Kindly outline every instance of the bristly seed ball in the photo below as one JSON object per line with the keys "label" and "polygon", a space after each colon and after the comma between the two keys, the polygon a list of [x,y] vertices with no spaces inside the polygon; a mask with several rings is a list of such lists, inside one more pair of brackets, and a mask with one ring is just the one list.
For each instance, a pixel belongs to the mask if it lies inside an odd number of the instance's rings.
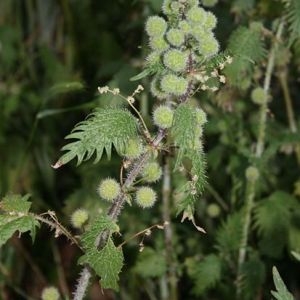
{"label": "bristly seed ball", "polygon": [[130,138],[125,146],[125,149],[123,155],[129,159],[135,159],[139,157],[143,152],[144,148],[142,143],[141,142],[138,138]]}
{"label": "bristly seed ball", "polygon": [[151,83],[150,90],[153,96],[158,98],[160,100],[166,99],[169,95],[161,90],[160,85],[159,87],[159,82],[157,78],[153,78]]}
{"label": "bristly seed ball", "polygon": [[206,17],[205,23],[204,24],[204,28],[207,30],[211,30],[215,28],[217,24],[217,19],[213,13],[209,12],[207,12]]}
{"label": "bristly seed ball", "polygon": [[259,171],[256,167],[252,166],[249,166],[246,170],[245,175],[247,180],[251,182],[255,182],[259,177]]}
{"label": "bristly seed ball", "polygon": [[161,128],[166,129],[171,127],[172,125],[174,113],[173,109],[170,108],[170,107],[163,105],[161,105],[154,110],[153,115],[153,120],[155,124],[156,125]]}
{"label": "bristly seed ball", "polygon": [[181,72],[185,70],[187,65],[188,60],[188,56],[187,52],[183,52],[176,49],[171,49],[166,52],[163,57],[163,61],[165,66],[175,72]]}
{"label": "bristly seed ball", "polygon": [[162,174],[162,170],[160,166],[157,162],[148,162],[144,167],[141,173],[143,180],[150,183],[152,182],[156,182],[160,178]]}
{"label": "bristly seed ball", "polygon": [[60,297],[60,295],[56,287],[55,287],[49,286],[51,287],[47,287],[43,289],[41,297],[42,300],[58,300]]}
{"label": "bristly seed ball", "polygon": [[140,207],[144,208],[148,208],[153,206],[156,201],[157,197],[157,196],[155,192],[152,188],[148,187],[141,187],[137,190],[136,195],[136,199],[135,197],[136,202]]}
{"label": "bristly seed ball", "polygon": [[183,44],[185,40],[185,36],[184,31],[176,28],[170,28],[166,34],[166,38],[167,40],[172,46],[179,47]]}
{"label": "bristly seed ball", "polygon": [[73,214],[71,216],[71,223],[73,227],[78,229],[82,228],[82,227],[87,221],[89,217],[87,210],[80,208],[73,212]]}
{"label": "bristly seed ball", "polygon": [[196,110],[196,114],[197,122],[200,126],[205,125],[203,124],[207,123],[207,116],[206,114],[202,109],[198,108]]}
{"label": "bristly seed ball", "polygon": [[201,43],[199,47],[199,50],[201,54],[202,55],[206,58],[213,56],[218,53],[219,49],[219,45],[213,34],[208,34],[210,35],[206,35],[205,38],[203,38]]}
{"label": "bristly seed ball", "polygon": [[168,49],[169,49],[170,46],[169,45],[165,40],[163,37],[157,36],[153,36],[155,37],[150,38],[150,45],[151,49],[160,53]]}
{"label": "bristly seed ball", "polygon": [[118,182],[114,179],[109,178],[102,180],[99,186],[98,191],[99,194],[101,198],[110,202],[111,202],[115,199],[116,199],[120,192],[120,186]]}
{"label": "bristly seed ball", "polygon": [[188,82],[185,78],[172,74],[166,74],[168,75],[164,75],[161,80],[161,87],[164,92],[172,94],[176,96],[181,96],[187,92],[188,86]]}
{"label": "bristly seed ball", "polygon": [[157,16],[153,16],[149,17],[146,23],[145,29],[146,29],[147,34],[151,37],[159,36],[163,36],[167,28],[167,24],[165,20],[161,17]]}
{"label": "bristly seed ball", "polygon": [[257,87],[252,91],[251,96],[252,101],[256,104],[261,105],[267,102],[268,98],[268,96],[264,89],[260,87]]}
{"label": "bristly seed ball", "polygon": [[187,20],[192,23],[200,24],[204,24],[206,20],[206,17],[207,13],[203,8],[197,7],[192,7],[187,13]]}

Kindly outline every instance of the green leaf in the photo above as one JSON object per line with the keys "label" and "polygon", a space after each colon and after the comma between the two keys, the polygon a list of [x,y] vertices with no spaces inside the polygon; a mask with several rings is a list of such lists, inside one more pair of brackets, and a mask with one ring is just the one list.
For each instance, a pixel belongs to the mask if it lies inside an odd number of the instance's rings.
{"label": "green leaf", "polygon": [[291,251],[291,253],[296,260],[299,261],[300,261],[300,253],[293,251]]}
{"label": "green leaf", "polygon": [[123,256],[122,249],[116,247],[110,237],[107,243],[99,252],[95,247],[90,249],[79,259],[79,264],[89,264],[90,266],[96,273],[101,279],[101,287],[105,289],[111,288],[118,291],[119,287],[118,286],[119,274],[122,268],[123,264],[124,257]]}
{"label": "green leaf", "polygon": [[182,159],[187,150],[191,149],[195,149],[196,143],[196,138],[197,136],[195,128],[198,126],[197,122],[197,118],[195,108],[187,104],[180,104],[175,111],[172,129],[172,135],[174,140],[175,146],[179,147],[178,155],[175,168],[179,165],[178,164]]}
{"label": "green leaf", "polygon": [[221,259],[217,256],[212,254],[207,256],[203,260],[199,262],[196,258],[190,258],[186,260],[186,263],[188,274],[193,280],[194,282],[193,292],[197,295],[203,294],[206,290],[215,286],[219,282],[221,278],[221,274],[222,266]]}
{"label": "green leaf", "polygon": [[276,291],[271,291],[271,294],[278,300],[294,300],[294,298],[292,294],[288,291],[276,267],[274,266],[272,269],[274,283],[276,288]]}
{"label": "green leaf", "polygon": [[279,228],[285,229],[287,230],[289,226],[292,214],[292,210],[295,209],[297,203],[295,198],[289,194],[281,191],[275,191],[269,198],[261,200],[261,201],[257,206],[254,211],[255,225],[258,229],[259,235],[269,235],[275,230]]}
{"label": "green leaf", "polygon": [[144,69],[143,71],[136,75],[130,78],[130,81],[137,81],[144,78],[145,77],[146,77],[152,73],[151,69],[147,68],[148,69]]}
{"label": "green leaf", "polygon": [[296,39],[299,39],[300,35],[300,1],[298,0],[284,0],[284,1],[286,5],[286,10],[287,18],[289,25],[290,39],[289,37],[290,43],[289,41],[290,46]]}
{"label": "green leaf", "polygon": [[229,79],[231,84],[241,87],[243,81],[242,79],[250,76],[253,69],[253,66],[264,58],[266,54],[265,46],[261,38],[261,32],[256,28],[252,28],[240,27],[235,31],[233,32],[229,40],[228,51],[232,54],[233,58],[233,63],[225,67],[225,74]]}
{"label": "green leaf", "polygon": [[90,159],[93,154],[96,153],[95,163],[101,159],[104,149],[105,149],[109,160],[111,156],[112,146],[120,153],[129,139],[137,135],[137,120],[131,113],[125,110],[114,108],[107,108],[105,109],[98,109],[86,120],[80,123],[73,129],[72,133],[67,136],[66,139],[73,139],[77,140],[64,146],[62,150],[67,151],[58,161],[53,167],[58,168],[72,160],[73,158],[77,157],[77,166],[84,160]]}
{"label": "green leaf", "polygon": [[81,242],[83,246],[87,251],[92,248],[96,248],[96,240],[100,233],[106,230],[110,230],[110,233],[117,232],[119,229],[115,222],[109,217],[104,215],[97,218],[86,232],[83,233],[81,237]]}
{"label": "green leaf", "polygon": [[12,237],[15,232],[18,231],[22,233],[29,231],[30,231],[31,236],[34,241],[35,235],[35,227],[39,225],[38,221],[33,218],[35,217],[31,216],[25,216],[20,213],[20,215],[0,215],[0,247],[7,242],[8,239]]}
{"label": "green leaf", "polygon": [[72,82],[64,82],[58,83],[51,87],[49,93],[50,91],[50,95],[48,96],[52,97],[61,94],[74,92],[81,91],[83,88],[84,90],[84,85],[82,82],[78,82],[74,81]]}
{"label": "green leaf", "polygon": [[218,230],[216,239],[217,245],[217,249],[222,253],[224,253],[224,255],[231,255],[235,256],[239,249],[241,243],[242,237],[243,219],[242,221],[241,213],[237,212],[229,216],[228,217],[225,223],[223,223],[222,227]]}
{"label": "green leaf", "polygon": [[265,268],[264,264],[261,260],[257,255],[253,255],[242,265],[241,272],[241,288],[244,300],[253,300],[257,294],[258,290],[260,289],[264,282],[265,278]]}
{"label": "green leaf", "polygon": [[30,196],[29,194],[23,196],[16,194],[12,194],[4,197],[2,201],[0,203],[0,209],[4,210],[3,211],[11,213],[11,212],[16,213],[27,213],[29,210],[31,206],[31,202],[27,201]]}
{"label": "green leaf", "polygon": [[162,255],[162,251],[158,252],[153,249],[149,247],[146,247],[141,253],[138,257],[138,261],[135,267],[134,268],[135,272],[139,274],[144,277],[159,277],[163,276],[166,272],[167,271],[166,260],[163,254]]}

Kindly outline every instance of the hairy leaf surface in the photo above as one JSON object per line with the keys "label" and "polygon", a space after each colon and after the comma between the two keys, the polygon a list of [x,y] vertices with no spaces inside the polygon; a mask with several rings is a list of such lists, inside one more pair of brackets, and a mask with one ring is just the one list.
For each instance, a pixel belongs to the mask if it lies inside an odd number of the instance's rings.
{"label": "hairy leaf surface", "polygon": [[116,108],[107,108],[103,109],[101,108],[92,113],[87,120],[80,123],[73,129],[72,133],[65,137],[68,139],[75,139],[76,141],[70,143],[61,148],[66,152],[53,167],[57,168],[67,163],[76,157],[78,166],[83,160],[89,160],[95,152],[96,154],[95,162],[98,162],[101,158],[105,148],[109,160],[111,156],[112,146],[120,153],[127,141],[131,138],[137,135],[137,119],[128,111]]}

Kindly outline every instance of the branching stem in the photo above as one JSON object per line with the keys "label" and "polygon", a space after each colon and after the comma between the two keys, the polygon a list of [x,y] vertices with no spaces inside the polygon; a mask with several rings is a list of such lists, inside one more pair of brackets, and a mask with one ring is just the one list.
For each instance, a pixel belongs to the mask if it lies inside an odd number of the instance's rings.
{"label": "branching stem", "polygon": [[[238,262],[237,283],[238,286],[237,291],[237,299],[240,299],[241,293],[241,287],[240,283],[242,266],[245,261],[247,252],[248,238],[251,221],[251,216],[254,204],[256,180],[247,180],[247,189],[246,199],[244,221],[242,231],[242,238],[239,250]],[[268,94],[270,89],[271,79],[274,70],[275,64],[275,59],[278,46],[278,41],[280,41],[284,26],[284,22],[282,19],[278,27],[275,40],[272,48],[270,52],[268,60],[263,88],[266,94]],[[259,125],[258,140],[256,145],[255,154],[256,159],[260,159],[264,150],[265,146],[265,141],[266,127],[268,111],[268,104],[266,100],[260,107],[260,116]]]}

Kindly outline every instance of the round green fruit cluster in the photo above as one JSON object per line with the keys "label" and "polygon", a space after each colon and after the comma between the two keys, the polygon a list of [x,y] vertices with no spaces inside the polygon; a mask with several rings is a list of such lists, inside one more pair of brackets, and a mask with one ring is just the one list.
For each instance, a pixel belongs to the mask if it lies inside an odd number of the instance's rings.
{"label": "round green fruit cluster", "polygon": [[144,186],[146,187],[141,187],[137,190],[135,199],[137,204],[141,207],[144,208],[149,208],[153,206],[156,201],[157,197],[156,193],[155,192],[152,188],[148,187]]}
{"label": "round green fruit cluster", "polygon": [[148,162],[144,167],[141,173],[141,175],[144,181],[151,183],[151,182],[155,182],[161,178],[162,172],[160,165],[156,162]]}
{"label": "round green fruit cluster", "polygon": [[89,217],[88,212],[84,209],[80,208],[73,212],[73,214],[71,216],[71,223],[73,227],[78,229],[82,228],[82,227],[87,221]]}
{"label": "round green fruit cluster", "polygon": [[58,288],[53,287],[49,286],[51,287],[47,287],[43,289],[41,297],[42,300],[58,300],[60,297],[60,295],[57,289]]}
{"label": "round green fruit cluster", "polygon": [[109,178],[106,179],[101,181],[101,182],[98,188],[98,192],[101,198],[110,202],[111,202],[116,199],[120,192],[120,188],[121,189],[119,184],[116,180]]}
{"label": "round green fruit cluster", "polygon": [[172,125],[174,113],[173,109],[170,108],[170,107],[163,105],[161,105],[154,110],[153,117],[154,124],[163,129],[166,129],[171,127]]}
{"label": "round green fruit cluster", "polygon": [[[169,96],[181,97],[189,91],[189,84],[190,78],[188,75],[191,65],[194,67],[200,66],[203,62],[216,54],[219,50],[219,45],[212,31],[215,28],[217,21],[216,17],[210,12],[205,11],[203,8],[199,7],[199,0],[163,0],[163,11],[167,19],[157,16],[150,17],[147,21],[146,26],[146,31],[149,37],[150,47],[152,50],[147,59],[147,66],[153,70],[158,70],[151,85],[151,91],[154,96],[160,99],[165,99]],[[165,71],[162,72],[162,66]]]}

